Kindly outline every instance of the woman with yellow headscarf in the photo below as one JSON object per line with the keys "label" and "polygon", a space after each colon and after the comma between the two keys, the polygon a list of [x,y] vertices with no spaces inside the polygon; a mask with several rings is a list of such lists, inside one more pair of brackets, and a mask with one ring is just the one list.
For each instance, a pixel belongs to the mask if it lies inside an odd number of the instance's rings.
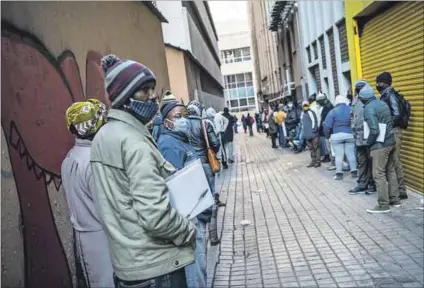
{"label": "woman with yellow headscarf", "polygon": [[62,181],[66,196],[69,208],[71,222],[75,231],[77,253],[83,272],[88,287],[114,287],[113,276],[113,270],[109,253],[107,239],[102,227],[96,210],[94,185],[90,163],[91,143],[95,135],[105,122],[106,116],[106,106],[101,102],[95,99],[90,99],[85,102],[78,102],[71,105],[67,110],[65,114],[65,123],[68,130],[76,136],[75,145],[69,152],[62,164]]}

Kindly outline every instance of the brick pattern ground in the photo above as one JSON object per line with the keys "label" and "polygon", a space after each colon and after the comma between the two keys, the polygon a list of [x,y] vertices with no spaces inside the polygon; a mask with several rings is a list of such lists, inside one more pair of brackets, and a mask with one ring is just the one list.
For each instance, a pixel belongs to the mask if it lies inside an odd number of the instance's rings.
{"label": "brick pattern ground", "polygon": [[[321,168],[305,168],[310,160],[308,152],[295,155],[286,150],[271,148],[270,140],[261,135],[253,137],[238,134],[235,141],[236,163],[217,178],[217,189],[228,206],[219,209],[219,227],[222,239],[221,245],[208,248],[208,285],[214,287],[424,287],[423,264],[424,260],[423,235],[423,211],[419,209],[421,196],[412,192],[402,208],[394,208],[390,214],[374,215],[366,213],[366,209],[376,206],[376,195],[350,195],[346,192],[355,184],[347,173],[343,182],[333,180],[333,173]],[[251,225],[242,227],[241,220],[251,220]]]}

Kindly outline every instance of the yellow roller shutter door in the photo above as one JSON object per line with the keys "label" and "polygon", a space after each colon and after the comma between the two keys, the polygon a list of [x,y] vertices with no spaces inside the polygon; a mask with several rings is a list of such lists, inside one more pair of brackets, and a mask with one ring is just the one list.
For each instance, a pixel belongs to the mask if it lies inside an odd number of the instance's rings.
{"label": "yellow roller shutter door", "polygon": [[406,182],[409,187],[422,193],[424,192],[424,139],[424,22],[424,2],[401,2],[366,23],[360,41],[361,58],[363,77],[375,86],[375,77],[385,71],[392,73],[393,82],[392,86],[401,93],[410,101],[412,108],[412,115],[408,129],[404,132],[401,153]]}

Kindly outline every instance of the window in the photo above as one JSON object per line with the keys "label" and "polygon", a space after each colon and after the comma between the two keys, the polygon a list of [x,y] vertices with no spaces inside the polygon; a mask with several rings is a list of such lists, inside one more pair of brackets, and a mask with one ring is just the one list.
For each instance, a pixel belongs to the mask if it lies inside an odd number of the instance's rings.
{"label": "window", "polygon": [[246,105],[255,106],[255,97],[252,78],[252,72],[242,73],[231,75],[224,75],[225,90],[224,91],[225,99],[230,102],[232,108],[242,106],[248,106]]}
{"label": "window", "polygon": [[314,55],[314,59],[316,60],[318,59],[318,55],[317,44],[315,40],[312,44]]}
{"label": "window", "polygon": [[308,63],[311,63],[311,53],[309,45],[306,49],[307,51]]}
{"label": "window", "polygon": [[347,62],[349,61],[348,48],[347,37],[346,28],[346,24],[344,19],[342,22],[338,24],[339,36],[341,59],[343,63]]}
{"label": "window", "polygon": [[232,63],[246,61],[252,60],[251,59],[250,47],[243,47],[245,48],[241,48],[226,50],[222,50],[221,53],[222,62],[225,63]]}
{"label": "window", "polygon": [[324,36],[322,36],[317,40],[319,40],[321,52],[321,57],[323,69],[326,69],[327,67],[326,58],[325,45],[324,40]]}

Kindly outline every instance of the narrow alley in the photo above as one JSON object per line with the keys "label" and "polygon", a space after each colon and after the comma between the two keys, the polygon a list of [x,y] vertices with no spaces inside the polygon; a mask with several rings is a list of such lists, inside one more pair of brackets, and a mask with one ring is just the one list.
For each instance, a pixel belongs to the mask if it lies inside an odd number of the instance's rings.
{"label": "narrow alley", "polygon": [[424,282],[423,275],[423,212],[420,208],[422,196],[411,192],[401,208],[393,208],[391,214],[373,215],[366,213],[366,209],[375,205],[377,195],[349,195],[347,191],[355,184],[349,176],[342,182],[333,181],[333,174],[324,168],[306,168],[309,158],[309,151],[296,155],[286,150],[272,149],[270,141],[262,135],[248,136],[240,133],[235,140],[236,162],[218,178],[217,189],[228,204],[218,212],[222,230],[222,245],[208,249],[208,265],[209,285],[216,287],[371,287],[422,287]]}

